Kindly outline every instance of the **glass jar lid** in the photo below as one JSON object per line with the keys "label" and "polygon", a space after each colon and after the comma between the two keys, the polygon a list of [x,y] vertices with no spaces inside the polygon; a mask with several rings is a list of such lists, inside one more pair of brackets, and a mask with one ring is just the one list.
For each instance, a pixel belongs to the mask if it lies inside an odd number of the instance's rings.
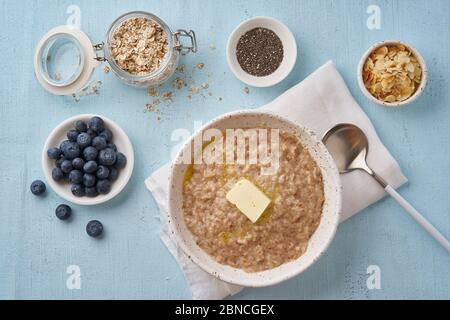
{"label": "glass jar lid", "polygon": [[77,93],[88,84],[93,71],[100,63],[97,59],[94,47],[87,35],[80,30],[70,26],[59,26],[49,31],[40,41],[36,49],[34,61],[35,73],[37,78],[42,86],[48,91],[57,95],[65,95]]}
{"label": "glass jar lid", "polygon": [[84,56],[83,49],[77,39],[71,35],[67,34],[55,34],[45,41],[42,48],[40,56],[41,69],[43,78],[51,85],[58,86],[66,86],[72,84],[80,75],[83,69],[84,63]]}

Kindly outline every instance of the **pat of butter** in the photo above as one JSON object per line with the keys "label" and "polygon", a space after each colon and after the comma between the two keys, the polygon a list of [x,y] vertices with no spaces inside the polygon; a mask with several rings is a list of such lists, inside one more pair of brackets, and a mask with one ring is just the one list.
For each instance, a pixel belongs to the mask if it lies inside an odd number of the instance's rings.
{"label": "pat of butter", "polygon": [[254,223],[258,220],[271,201],[260,189],[256,187],[253,183],[246,179],[240,179],[226,195],[226,199],[233,204]]}

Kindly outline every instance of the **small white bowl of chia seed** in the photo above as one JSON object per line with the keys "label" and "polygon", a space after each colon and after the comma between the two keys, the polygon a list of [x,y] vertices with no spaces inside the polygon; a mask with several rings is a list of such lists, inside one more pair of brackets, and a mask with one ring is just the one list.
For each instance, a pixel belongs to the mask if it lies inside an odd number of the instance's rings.
{"label": "small white bowl of chia seed", "polygon": [[297,56],[297,47],[295,39],[293,35],[286,25],[273,18],[269,17],[258,16],[245,21],[236,27],[229,37],[227,45],[227,59],[229,67],[237,78],[248,85],[256,87],[267,87],[272,86],[280,82],[287,77],[292,70],[295,64]]}

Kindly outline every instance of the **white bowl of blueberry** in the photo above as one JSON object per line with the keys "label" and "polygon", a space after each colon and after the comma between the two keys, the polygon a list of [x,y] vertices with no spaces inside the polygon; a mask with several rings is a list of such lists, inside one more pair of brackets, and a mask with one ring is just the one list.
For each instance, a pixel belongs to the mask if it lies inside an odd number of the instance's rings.
{"label": "white bowl of blueberry", "polygon": [[83,114],[65,120],[52,131],[45,144],[42,154],[42,163],[44,174],[48,183],[57,194],[66,200],[81,205],[93,205],[102,203],[111,199],[121,192],[128,182],[132,174],[134,163],[134,155],[132,145],[127,135],[116,123],[106,117],[88,114]]}

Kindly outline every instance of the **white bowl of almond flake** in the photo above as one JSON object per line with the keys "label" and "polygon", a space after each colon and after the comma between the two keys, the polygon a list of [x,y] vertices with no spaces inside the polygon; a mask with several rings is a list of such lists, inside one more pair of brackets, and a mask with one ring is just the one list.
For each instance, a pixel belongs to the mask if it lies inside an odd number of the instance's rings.
{"label": "white bowl of almond flake", "polygon": [[379,42],[370,47],[362,57],[359,63],[357,73],[359,86],[364,95],[370,100],[380,105],[388,107],[397,107],[404,106],[413,102],[419,97],[425,88],[427,80],[427,68],[423,58],[416,48],[404,42],[396,40],[388,40]]}
{"label": "white bowl of almond flake", "polygon": [[287,77],[295,66],[297,55],[297,47],[295,39],[288,27],[274,18],[261,16],[252,18],[243,22],[235,28],[229,37],[226,50],[228,65],[236,77],[243,82],[251,86],[258,87],[265,87],[272,86],[280,82]]}
{"label": "white bowl of almond flake", "polygon": [[[298,275],[319,259],[329,246],[337,229],[341,204],[341,188],[339,174],[332,158],[318,137],[308,129],[299,126],[280,116],[258,111],[237,111],[220,117],[207,124],[190,139],[181,150],[173,164],[170,179],[168,221],[169,228],[179,246],[189,258],[207,272],[226,282],[246,286],[259,287],[272,285]],[[244,155],[244,162],[239,163],[239,155]],[[241,146],[239,137],[245,137]]]}

